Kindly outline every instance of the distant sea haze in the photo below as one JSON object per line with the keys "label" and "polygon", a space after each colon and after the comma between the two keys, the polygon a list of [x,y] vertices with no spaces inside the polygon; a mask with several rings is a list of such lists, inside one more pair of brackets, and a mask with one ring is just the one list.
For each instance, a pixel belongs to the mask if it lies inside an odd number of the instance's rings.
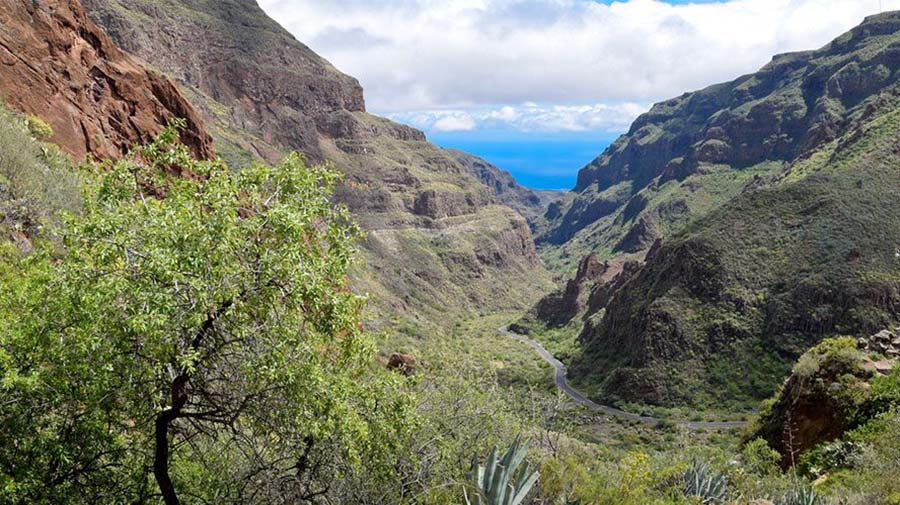
{"label": "distant sea haze", "polygon": [[428,135],[429,140],[442,147],[458,149],[480,157],[513,175],[519,184],[535,189],[569,190],[574,187],[578,171],[595,158],[615,139],[615,135],[605,132],[587,132],[556,134],[543,132],[527,133],[494,132],[476,132],[434,133]]}

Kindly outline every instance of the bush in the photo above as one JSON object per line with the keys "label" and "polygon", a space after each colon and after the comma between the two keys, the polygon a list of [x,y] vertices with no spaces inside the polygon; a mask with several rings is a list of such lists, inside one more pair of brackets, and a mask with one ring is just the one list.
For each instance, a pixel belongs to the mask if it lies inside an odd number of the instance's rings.
{"label": "bush", "polygon": [[743,462],[748,471],[762,477],[772,475],[778,472],[778,463],[781,458],[780,454],[776,451],[770,448],[767,442],[761,438],[755,438],[744,446],[742,453]]}
{"label": "bush", "polygon": [[41,225],[53,220],[60,210],[75,211],[80,207],[79,180],[67,157],[54,146],[40,143],[34,140],[29,133],[29,121],[0,108],[0,226],[19,229],[29,234],[35,232]]}
{"label": "bush", "polygon": [[849,337],[837,337],[824,340],[800,357],[793,370],[794,375],[806,378],[812,377],[819,373],[823,366],[833,370],[844,370],[853,369],[856,363],[862,358],[862,354],[857,348],[856,340]]}
{"label": "bush", "polygon": [[27,115],[25,118],[25,124],[30,134],[36,139],[41,141],[46,140],[52,137],[54,133],[51,126],[40,118],[34,115]]}
{"label": "bush", "polygon": [[874,377],[871,386],[871,392],[872,400],[885,406],[881,411],[886,411],[896,406],[900,405],[900,366],[896,366],[888,375]]}
{"label": "bush", "polygon": [[835,441],[821,444],[815,448],[803,454],[801,458],[800,465],[803,472],[814,477],[818,477],[828,472],[851,466],[854,456],[858,455],[863,448],[857,443],[840,440]]}

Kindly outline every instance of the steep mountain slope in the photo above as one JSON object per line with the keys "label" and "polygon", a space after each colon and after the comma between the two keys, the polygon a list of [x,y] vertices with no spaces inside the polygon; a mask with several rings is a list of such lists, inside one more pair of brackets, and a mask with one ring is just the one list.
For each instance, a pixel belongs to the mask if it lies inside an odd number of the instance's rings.
{"label": "steep mountain slope", "polygon": [[[127,51],[138,56],[178,81],[194,87],[201,94],[190,98],[221,123],[219,143],[234,142],[237,147],[273,162],[279,159],[284,148],[302,151],[315,161],[324,160],[319,134],[332,124],[349,123],[335,113],[363,112],[365,108],[362,88],[356,80],[341,73],[267,17],[253,0],[171,0],[155,1],[133,0],[84,0],[83,4],[91,16]],[[222,129],[243,135],[221,135]]]}
{"label": "steep mountain slope", "polygon": [[200,158],[213,157],[211,140],[203,128],[197,114],[170,80],[146,69],[116,46],[107,35],[92,22],[76,0],[37,2],[22,0],[0,0],[0,96],[9,107],[19,111],[37,115],[50,124],[54,133],[52,141],[77,158],[91,155],[100,158],[118,158],[135,143],[149,140],[175,116],[188,120],[182,138]]}
{"label": "steep mountain slope", "polygon": [[273,161],[292,148],[305,153],[314,161],[331,161],[346,173],[347,180],[338,190],[338,199],[349,206],[367,232],[365,248],[368,272],[359,276],[356,286],[372,293],[385,314],[407,314],[414,324],[451,321],[456,314],[521,307],[546,287],[547,277],[538,260],[528,226],[520,214],[503,203],[508,202],[521,209],[536,208],[542,202],[508,181],[492,166],[428,144],[422,132],[365,113],[362,89],[356,80],[341,73],[265,15],[254,0],[84,0],[90,15],[127,49],[179,81],[192,102],[203,111],[215,139],[218,152],[238,164],[257,157]]}
{"label": "steep mountain slope", "polygon": [[[546,242],[570,239],[565,247],[596,249],[601,257],[644,250],[662,236],[662,244],[648,252],[646,263],[603,304],[587,308],[580,338],[586,350],[571,371],[584,382],[600,385],[603,395],[661,404],[747,402],[770,395],[799,354],[824,337],[837,334],[869,334],[900,317],[900,265],[897,261],[900,178],[900,105],[900,12],[875,16],[820,50],[779,56],[758,73],[657,105],[579,176],[578,195],[543,238]],[[592,289],[607,290],[600,282]]]}
{"label": "steep mountain slope", "polygon": [[900,210],[900,158],[900,109],[895,92],[873,99],[892,101],[873,108],[879,112],[843,137],[790,167],[778,182],[745,193],[648,257],[647,264],[612,298],[600,323],[586,325],[580,337],[588,352],[577,369],[581,375],[598,372],[606,378],[606,391],[655,402],[714,401],[728,397],[753,399],[769,394],[787,371],[787,364],[822,337],[839,334],[868,334],[888,325],[900,315],[900,264],[897,260],[898,214]]}
{"label": "steep mountain slope", "polygon": [[497,195],[503,203],[517,210],[531,222],[543,213],[551,203],[561,198],[564,193],[560,191],[544,190],[536,191],[519,185],[511,174],[491,164],[480,158],[456,149],[447,149],[457,162],[463,166],[471,174],[477,178]]}
{"label": "steep mountain slope", "polygon": [[894,84],[898,54],[891,42],[898,18],[894,13],[868,19],[864,24],[820,50],[780,55],[756,73],[659,103],[633,123],[630,130],[579,173],[573,201],[563,207],[550,209],[546,225],[539,232],[538,241],[553,246],[547,257],[559,259],[570,268],[591,249],[608,256],[649,248],[655,238],[668,236],[680,230],[686,223],[731,199],[747,184],[752,184],[821,146],[845,132],[851,113],[866,98]]}

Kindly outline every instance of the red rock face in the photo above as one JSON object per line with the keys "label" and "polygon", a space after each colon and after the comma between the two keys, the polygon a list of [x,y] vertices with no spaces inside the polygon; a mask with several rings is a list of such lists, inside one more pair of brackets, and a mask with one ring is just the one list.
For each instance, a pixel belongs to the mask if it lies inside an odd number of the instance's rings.
{"label": "red rock face", "polygon": [[208,159],[214,156],[211,139],[205,131],[197,114],[170,80],[146,69],[118,48],[105,33],[88,18],[78,0],[0,0],[0,97],[8,107],[40,117],[52,126],[55,136],[50,140],[75,157],[120,158],[136,143],[150,141],[172,118],[183,118],[188,123],[181,137],[197,157]]}
{"label": "red rock face", "polygon": [[[272,163],[279,161],[284,153],[270,148],[285,148],[302,152],[315,162],[325,161],[319,136],[358,139],[366,128],[346,112],[364,112],[365,106],[362,88],[357,80],[340,72],[268,17],[255,0],[220,0],[160,2],[156,0],[81,0],[90,16],[105,29],[121,48],[184,84],[195,88],[228,110],[212,111],[204,101],[193,101],[209,122],[224,122],[227,128],[243,131],[263,140],[269,146],[261,146],[249,139],[238,138],[241,148],[254,153]],[[407,128],[398,134],[413,132]]]}

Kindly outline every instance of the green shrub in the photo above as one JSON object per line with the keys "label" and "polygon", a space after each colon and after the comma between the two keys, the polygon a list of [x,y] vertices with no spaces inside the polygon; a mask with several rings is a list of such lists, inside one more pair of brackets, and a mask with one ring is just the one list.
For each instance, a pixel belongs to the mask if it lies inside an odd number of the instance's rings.
{"label": "green shrub", "polygon": [[854,456],[858,455],[862,449],[862,445],[849,441],[838,440],[821,444],[813,449],[806,452],[801,456],[800,465],[801,469],[804,473],[814,477],[818,477],[828,472],[851,466]]}
{"label": "green shrub", "polygon": [[776,451],[770,448],[767,442],[761,438],[756,438],[745,445],[742,452],[742,456],[744,464],[748,471],[759,476],[767,476],[772,475],[778,472],[778,463],[781,458],[780,454]]}
{"label": "green shrub", "polygon": [[900,366],[896,366],[888,375],[874,377],[871,383],[871,393],[873,401],[880,402],[890,406],[882,410],[886,411],[892,406],[900,405]]}
{"label": "green shrub", "polygon": [[52,137],[54,133],[51,126],[40,118],[34,115],[27,115],[25,118],[25,124],[29,132],[35,139],[43,141]]}
{"label": "green shrub", "polygon": [[850,337],[827,338],[801,356],[793,370],[794,374],[803,377],[812,377],[819,373],[822,367],[826,365],[829,369],[840,370],[851,369],[863,356],[857,348],[856,340]]}
{"label": "green shrub", "polygon": [[54,218],[59,210],[76,211],[80,206],[79,178],[71,166],[69,159],[54,146],[35,141],[29,133],[29,122],[0,107],[0,227],[17,228],[30,233]]}

